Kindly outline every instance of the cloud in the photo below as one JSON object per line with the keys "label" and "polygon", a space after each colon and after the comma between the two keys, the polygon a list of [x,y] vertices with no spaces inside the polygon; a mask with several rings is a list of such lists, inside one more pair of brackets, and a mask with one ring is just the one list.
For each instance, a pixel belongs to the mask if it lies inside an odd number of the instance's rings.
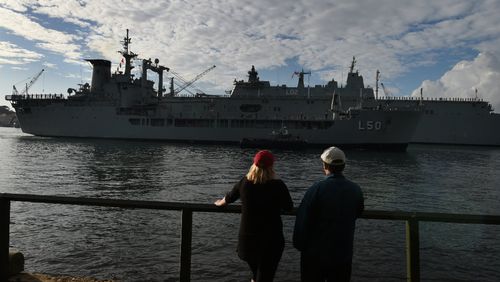
{"label": "cloud", "polygon": [[0,7],[0,26],[12,32],[17,35],[29,40],[33,40],[45,42],[52,42],[61,43],[70,42],[76,39],[75,35],[70,35],[56,30],[44,27],[36,21],[36,18],[32,18],[25,14],[18,13],[14,11]]}
{"label": "cloud", "polygon": [[47,62],[44,62],[43,65],[44,66],[48,68],[56,69],[58,68],[56,64]]}
{"label": "cloud", "polygon": [[[76,63],[84,57],[103,57],[117,63],[121,59],[116,52],[127,28],[131,29],[132,42],[131,50],[140,54],[141,58],[159,58],[160,62],[186,77],[193,77],[214,63],[218,68],[202,79],[206,84],[218,89],[229,89],[234,78],[245,79],[249,66],[254,65],[260,70],[271,70],[286,66],[292,61],[317,74],[325,81],[334,77],[338,80],[345,74],[353,55],[358,58],[359,66],[368,84],[374,84],[374,74],[377,68],[383,70],[385,76],[394,78],[420,66],[431,66],[440,60],[439,53],[450,48],[466,48],[499,56],[500,27],[500,3],[495,0],[470,1],[466,0],[415,1],[405,0],[356,1],[346,0],[333,1],[315,0],[283,1],[253,0],[243,5],[239,0],[142,1],[128,0],[116,2],[96,0],[80,1],[57,0],[45,1],[4,1],[0,10],[0,26],[16,35],[35,42],[37,48],[60,54],[66,63]],[[64,28],[53,23],[68,23]],[[218,86],[210,81],[218,81]]]}
{"label": "cloud", "polygon": [[50,52],[58,53],[66,57],[73,59],[81,58],[80,47],[74,43],[79,38],[75,35],[73,35],[45,27],[38,23],[36,18],[7,9],[0,7],[0,27],[9,31],[15,35],[25,39],[37,42],[37,47],[44,49]]}
{"label": "cloud", "polygon": [[15,11],[20,12],[26,12],[27,10],[27,6],[34,4],[35,1],[31,1],[13,0],[3,0],[1,4],[0,2],[0,7],[2,6]]}
{"label": "cloud", "polygon": [[449,71],[444,74],[439,80],[433,81],[427,80],[423,81],[420,87],[413,91],[412,96],[420,97],[420,88],[423,88],[424,97],[474,98],[476,88],[478,91],[478,97],[491,103],[496,112],[500,112],[500,96],[498,92],[500,88],[500,58],[492,53],[480,53],[474,60],[468,61],[462,61],[458,63]]}
{"label": "cloud", "polygon": [[0,64],[20,65],[32,62],[37,61],[43,57],[43,55],[29,50],[24,49],[10,42],[0,41]]}
{"label": "cloud", "polygon": [[11,69],[16,70],[25,71],[30,70],[28,68],[24,67],[11,67]]}

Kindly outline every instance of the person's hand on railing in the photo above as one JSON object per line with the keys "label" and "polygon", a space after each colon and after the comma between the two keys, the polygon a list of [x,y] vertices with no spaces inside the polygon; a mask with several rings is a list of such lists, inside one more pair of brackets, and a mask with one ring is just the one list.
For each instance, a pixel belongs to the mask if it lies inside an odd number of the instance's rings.
{"label": "person's hand on railing", "polygon": [[215,205],[219,207],[226,206],[227,204],[225,198],[225,197],[223,198],[218,200],[214,202]]}

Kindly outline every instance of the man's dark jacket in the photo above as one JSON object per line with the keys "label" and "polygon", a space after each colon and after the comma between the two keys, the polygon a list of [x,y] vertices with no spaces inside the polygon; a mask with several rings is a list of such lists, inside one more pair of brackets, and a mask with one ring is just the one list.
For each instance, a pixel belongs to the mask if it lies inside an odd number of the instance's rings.
{"label": "man's dark jacket", "polygon": [[329,175],[324,179],[316,183],[308,189],[298,209],[293,237],[293,241],[294,247],[304,253],[315,256],[322,261],[327,261],[348,262],[352,261],[353,242],[355,227],[355,221],[360,215],[364,209],[364,201],[362,192],[359,186],[345,178],[341,173]]}

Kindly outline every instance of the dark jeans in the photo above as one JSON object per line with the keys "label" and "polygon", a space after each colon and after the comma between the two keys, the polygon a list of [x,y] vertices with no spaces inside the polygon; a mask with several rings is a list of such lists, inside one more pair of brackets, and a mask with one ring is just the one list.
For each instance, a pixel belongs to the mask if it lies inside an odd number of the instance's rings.
{"label": "dark jeans", "polygon": [[352,265],[351,261],[345,261],[341,262],[321,260],[318,255],[301,253],[301,282],[322,282],[326,281],[331,282],[349,282],[351,277]]}
{"label": "dark jeans", "polygon": [[246,260],[252,272],[253,280],[257,282],[269,282],[273,281],[283,250],[282,245],[280,249],[279,245],[278,247],[271,248],[271,251],[261,253],[261,255],[256,256],[252,258]]}

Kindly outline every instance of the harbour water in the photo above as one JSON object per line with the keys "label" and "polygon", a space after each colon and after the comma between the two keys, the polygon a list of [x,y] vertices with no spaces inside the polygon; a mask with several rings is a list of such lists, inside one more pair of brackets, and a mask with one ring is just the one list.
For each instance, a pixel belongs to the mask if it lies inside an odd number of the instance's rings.
{"label": "harbour water", "polygon": [[[169,201],[211,204],[226,192],[248,169],[255,151],[234,146],[182,144],[117,140],[44,138],[27,135],[15,128],[0,128],[0,192],[124,199]],[[13,203],[11,210],[11,245],[25,254],[27,271],[34,272],[92,276],[100,278],[117,278],[123,281],[176,281],[178,276],[180,223],[180,213],[173,212],[19,203]],[[345,175],[360,184],[364,192],[366,208],[372,210],[441,212],[452,213],[500,215],[500,148],[451,146],[411,145],[406,152],[347,151],[348,163]],[[430,223],[420,223],[422,281],[498,281],[500,277],[500,226]],[[235,249],[240,215],[195,213],[193,220],[192,281],[250,281],[248,267],[236,257]],[[360,219],[357,225],[353,269],[353,281],[401,281],[406,279],[404,222]],[[318,148],[304,151],[275,151],[277,173],[287,183],[296,207],[309,185],[322,177]],[[299,281],[299,255],[290,244],[294,220],[292,216],[284,216],[286,247],[275,281]]]}

